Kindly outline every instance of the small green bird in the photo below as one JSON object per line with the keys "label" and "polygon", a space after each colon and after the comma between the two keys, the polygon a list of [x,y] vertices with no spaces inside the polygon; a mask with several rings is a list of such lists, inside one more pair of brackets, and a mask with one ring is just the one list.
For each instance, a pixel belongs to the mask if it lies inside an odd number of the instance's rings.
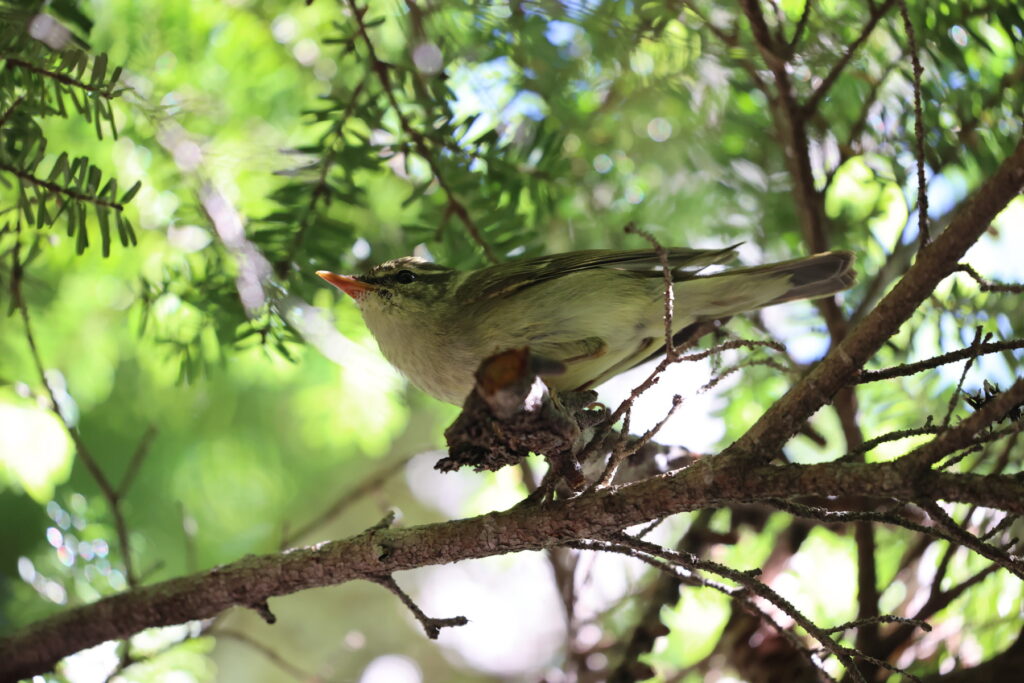
{"label": "small green bird", "polygon": [[[664,348],[664,279],[658,254],[653,250],[585,250],[510,262],[463,272],[415,257],[400,257],[373,267],[365,275],[345,276],[318,270],[317,275],[353,297],[385,357],[420,389],[443,401],[460,405],[474,385],[474,373],[482,360],[501,351],[528,346],[533,354],[565,364],[565,373],[545,378],[550,387],[564,391],[592,388],[650,358]],[[715,250],[665,249],[673,280],[673,334],[696,322],[722,318],[783,302],[828,296],[848,288],[855,281],[853,252],[837,251],[772,264],[701,274],[705,268],[733,259],[736,246]]]}

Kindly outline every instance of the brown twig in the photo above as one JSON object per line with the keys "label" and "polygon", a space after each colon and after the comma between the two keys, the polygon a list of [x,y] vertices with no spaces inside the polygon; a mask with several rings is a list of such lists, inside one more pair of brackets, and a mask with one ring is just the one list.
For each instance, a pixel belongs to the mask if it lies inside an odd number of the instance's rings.
{"label": "brown twig", "polygon": [[923,68],[920,62],[913,24],[909,16],[908,8],[905,0],[900,0],[900,12],[906,31],[913,73],[916,152],[918,191],[918,211],[919,243],[922,248],[929,243],[928,212],[929,206],[925,173],[925,143],[921,89],[921,78],[923,74]]}
{"label": "brown twig", "polygon": [[975,352],[968,356],[960,377],[949,400],[946,414],[943,420],[942,426],[947,427],[951,422],[953,413],[959,400],[966,378],[978,355],[976,349],[983,341],[987,342],[991,337],[991,333],[982,338],[983,332],[982,327],[978,326],[975,331],[975,336],[969,348],[971,350]]}
{"label": "brown twig", "polygon": [[77,428],[71,424],[61,408],[60,402],[48,378],[33,332],[29,310],[21,289],[21,283],[24,276],[23,264],[20,259],[21,225],[19,221],[16,230],[15,242],[12,251],[12,261],[11,292],[13,305],[18,310],[23,323],[25,338],[34,364],[40,380],[48,395],[51,410],[64,426],[75,445],[77,457],[85,466],[96,483],[110,508],[121,553],[128,585],[133,589],[137,584],[137,577],[133,569],[126,521],[121,508],[122,498],[102,470],[81,436]]}
{"label": "brown twig", "polygon": [[[593,486],[597,488],[604,488],[612,482],[619,467],[624,460],[641,449],[660,431],[682,402],[682,396],[676,395],[673,399],[672,406],[664,418],[642,437],[627,448],[625,444],[629,429],[630,412],[636,399],[656,382],[667,367],[682,360],[674,345],[673,315],[674,311],[674,284],[672,270],[666,249],[648,232],[641,229],[630,223],[624,229],[626,233],[636,234],[642,237],[652,245],[662,267],[663,283],[665,356],[650,376],[633,390],[630,395],[605,422],[609,427],[619,420],[619,416],[624,416],[624,424],[618,441],[610,456],[605,470]],[[600,440],[596,438],[592,441],[596,443]],[[605,437],[602,433],[600,441]]]}
{"label": "brown twig", "polygon": [[813,0],[805,0],[804,7],[793,34],[787,45],[791,54],[794,51],[802,36],[808,22],[810,11],[813,5]]}
{"label": "brown twig", "polygon": [[1024,579],[1024,561],[1008,553],[1003,549],[986,542],[964,529],[958,524],[934,501],[921,501],[917,504],[927,512],[932,519],[960,544],[993,561],[995,568],[1002,568],[1010,572],[1019,578]]}
{"label": "brown twig", "polygon": [[1008,284],[992,282],[982,277],[973,267],[968,264],[959,264],[954,272],[962,272],[966,273],[977,282],[981,291],[985,292],[1008,293],[1024,293],[1024,284]]}
{"label": "brown twig", "polygon": [[911,376],[924,371],[962,360],[978,357],[989,354],[1024,348],[1024,340],[1010,340],[1010,341],[982,343],[921,361],[899,365],[879,370],[865,370],[858,373],[854,383],[861,384],[890,379],[897,377]]}
{"label": "brown twig", "polygon": [[87,92],[94,96],[98,96],[108,99],[112,99],[118,95],[110,86],[114,83],[107,83],[105,88],[94,85],[52,70],[46,69],[14,57],[5,57],[5,68],[17,67],[30,72],[44,76],[52,80]]}
{"label": "brown twig", "polygon": [[24,170],[16,168],[6,164],[0,163],[0,171],[5,171],[20,179],[21,181],[44,189],[50,193],[60,195],[71,199],[109,208],[119,211],[124,211],[124,205],[120,202],[108,200],[80,192],[53,182],[39,178]]}
{"label": "brown twig", "polygon": [[428,617],[416,603],[401,589],[390,575],[367,577],[367,579],[384,587],[397,596],[400,600],[413,614],[422,626],[428,637],[433,640],[437,639],[442,628],[450,627],[463,626],[469,623],[467,618],[463,616],[448,618],[438,618]]}
{"label": "brown twig", "polygon": [[223,637],[232,639],[244,644],[258,652],[275,665],[296,679],[308,683],[314,683],[324,680],[320,676],[306,671],[289,661],[272,648],[242,631],[228,628],[218,628],[212,635],[219,638]]}
{"label": "brown twig", "polygon": [[669,260],[667,251],[649,232],[639,228],[632,221],[623,230],[628,234],[636,234],[648,241],[654,250],[662,269],[663,283],[664,315],[663,315],[666,356],[675,361],[676,351],[673,340],[674,332],[673,322],[674,314],[674,304],[675,296],[672,270]]}
{"label": "brown twig", "polygon": [[827,633],[835,633],[851,629],[855,629],[867,624],[874,624],[893,623],[908,624],[930,633],[932,626],[923,620],[896,616],[894,615],[878,615],[867,619],[860,619],[848,622],[826,629]]}
{"label": "brown twig", "polygon": [[15,98],[11,104],[0,116],[0,130],[4,127],[10,117],[21,103],[26,99],[26,95],[22,94]]}
{"label": "brown twig", "polygon": [[945,428],[927,424],[921,427],[911,428],[890,432],[865,441],[856,448],[849,450],[839,461],[863,461],[862,455],[867,453],[883,443],[886,443],[911,437],[930,434],[932,435],[941,433]]}
{"label": "brown twig", "polygon": [[369,36],[364,17],[369,7],[359,7],[354,0],[346,0],[356,22],[358,31],[366,47],[372,68],[378,79],[400,123],[401,128],[411,139],[419,155],[426,161],[439,185],[448,197],[448,210],[460,218],[474,242],[480,246],[490,263],[498,263],[499,259],[488,242],[484,238],[480,229],[464,204],[460,201],[442,173],[434,154],[429,150],[422,132],[415,129],[403,112],[393,91],[388,65],[378,58],[373,42]]}
{"label": "brown twig", "polygon": [[849,46],[844,54],[832,67],[829,72],[801,107],[805,116],[809,116],[815,112],[824,98],[847,66],[852,58],[871,34],[878,23],[888,12],[898,0],[885,0],[881,5],[870,5],[868,20],[856,38]]}
{"label": "brown twig", "polygon": [[786,500],[776,499],[767,502],[778,509],[799,517],[817,520],[826,524],[843,524],[868,521],[891,526],[898,526],[923,535],[927,537],[951,541],[951,536],[936,527],[918,523],[896,512],[883,512],[868,510],[846,511],[836,511]]}
{"label": "brown twig", "polygon": [[119,498],[123,498],[127,493],[131,486],[143,462],[156,435],[157,431],[153,425],[149,425],[144,432],[133,454],[128,466],[116,491]]}
{"label": "brown twig", "polygon": [[312,520],[283,536],[280,547],[283,549],[294,544],[306,536],[312,531],[336,517],[367,495],[380,489],[385,483],[402,470],[414,456],[408,455],[383,465],[377,471],[361,481],[358,485],[343,494],[332,504]]}

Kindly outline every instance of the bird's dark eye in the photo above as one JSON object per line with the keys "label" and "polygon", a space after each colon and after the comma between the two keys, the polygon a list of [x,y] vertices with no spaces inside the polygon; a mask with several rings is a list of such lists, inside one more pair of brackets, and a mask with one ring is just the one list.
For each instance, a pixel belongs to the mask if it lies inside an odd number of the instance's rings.
{"label": "bird's dark eye", "polygon": [[408,284],[414,281],[417,277],[415,273],[409,270],[400,270],[395,276],[396,281],[401,284]]}

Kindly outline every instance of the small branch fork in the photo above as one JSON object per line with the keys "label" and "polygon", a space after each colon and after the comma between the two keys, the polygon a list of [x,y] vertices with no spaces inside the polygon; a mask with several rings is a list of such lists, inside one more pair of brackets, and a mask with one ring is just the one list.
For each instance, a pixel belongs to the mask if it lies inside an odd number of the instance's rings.
{"label": "small branch fork", "polygon": [[133,589],[139,585],[139,579],[132,562],[128,529],[122,506],[124,498],[145,458],[156,432],[152,426],[147,427],[138,444],[120,484],[115,486],[102,470],[76,427],[71,424],[61,408],[61,403],[47,375],[34,334],[29,309],[22,290],[24,267],[20,257],[22,235],[20,222],[16,227],[15,242],[11,251],[12,259],[11,294],[13,307],[17,309],[23,323],[25,338],[40,381],[46,392],[50,409],[66,429],[75,446],[77,456],[92,476],[111,510],[128,586]]}
{"label": "small branch fork", "polygon": [[[131,589],[139,588],[141,581],[133,562],[128,527],[123,508],[124,500],[149,451],[157,430],[151,425],[146,428],[135,449],[120,483],[115,486],[102,469],[78,430],[65,416],[59,400],[47,374],[34,334],[29,308],[23,294],[22,287],[25,271],[20,256],[22,235],[20,222],[16,226],[14,246],[11,251],[12,258],[11,293],[12,304],[18,311],[22,321],[26,342],[40,381],[46,392],[50,409],[62,424],[74,443],[77,458],[83,463],[97,485],[110,510],[114,525],[127,585]],[[119,647],[119,670],[131,664],[130,644],[127,638]]]}
{"label": "small branch fork", "polygon": [[463,626],[469,623],[467,618],[463,616],[448,618],[438,618],[428,617],[416,603],[401,589],[390,575],[374,577],[368,577],[369,580],[388,589],[409,609],[422,626],[427,636],[433,640],[438,639],[441,628]]}
{"label": "small branch fork", "polygon": [[[760,570],[742,571],[685,553],[668,549],[620,532],[600,541],[578,542],[580,548],[622,553],[641,560],[663,571],[667,571],[693,583],[714,589],[753,608],[764,619],[802,651],[818,666],[812,655],[793,633],[779,625],[763,608],[758,607],[752,597],[760,598],[788,616],[819,642],[827,652],[837,657],[854,679],[862,682],[866,681],[852,661],[858,658],[866,660],[877,666],[902,674],[914,680],[920,680],[907,672],[857,650],[842,646],[828,634],[838,629],[823,629],[803,614],[791,603],[767,585],[757,579]],[[740,588],[733,588],[689,573],[699,571],[710,572],[738,584]],[[680,575],[679,569],[687,570]]]}
{"label": "small branch fork", "polygon": [[[395,595],[412,613],[420,623],[428,637],[432,640],[436,640],[442,628],[462,626],[468,624],[468,619],[463,616],[448,618],[438,618],[428,617],[406,592],[401,589],[390,573],[366,576],[366,579],[385,588]],[[378,532],[391,528],[396,518],[396,512],[392,509],[385,517],[367,530],[372,539]],[[389,553],[386,542],[379,545],[381,556],[385,556]]]}
{"label": "small branch fork", "polygon": [[1024,293],[1024,284],[1014,284],[994,283],[982,277],[973,267],[968,264],[959,264],[954,272],[964,272],[977,282],[981,291],[985,292],[1008,293],[1012,293],[1017,294]]}

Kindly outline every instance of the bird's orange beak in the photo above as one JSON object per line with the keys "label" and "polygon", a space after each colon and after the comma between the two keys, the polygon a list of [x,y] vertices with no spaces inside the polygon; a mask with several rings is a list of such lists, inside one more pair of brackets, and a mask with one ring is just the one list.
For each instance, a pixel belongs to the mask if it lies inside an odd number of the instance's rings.
{"label": "bird's orange beak", "polygon": [[359,280],[351,276],[339,275],[329,271],[321,270],[316,272],[317,275],[327,282],[343,291],[350,296],[358,301],[369,292],[375,290],[376,286]]}

